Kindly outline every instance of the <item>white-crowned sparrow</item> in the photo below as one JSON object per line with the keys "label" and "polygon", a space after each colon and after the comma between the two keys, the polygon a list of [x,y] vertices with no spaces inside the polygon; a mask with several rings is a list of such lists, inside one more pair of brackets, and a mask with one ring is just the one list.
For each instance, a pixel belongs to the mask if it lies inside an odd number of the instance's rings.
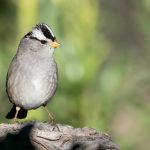
{"label": "white-crowned sparrow", "polygon": [[6,118],[10,119],[14,118],[15,123],[17,118],[21,119],[27,117],[27,110],[35,109],[41,106],[44,106],[51,120],[53,120],[53,118],[46,107],[48,102],[51,100],[55,93],[57,87],[58,77],[57,69],[57,65],[53,57],[54,49],[61,45],[57,42],[54,34],[49,26],[43,23],[37,25],[28,33],[21,39],[17,52],[13,59],[11,63],[7,74],[7,78],[6,89],[10,102],[14,104],[12,108],[8,114],[7,114]]}

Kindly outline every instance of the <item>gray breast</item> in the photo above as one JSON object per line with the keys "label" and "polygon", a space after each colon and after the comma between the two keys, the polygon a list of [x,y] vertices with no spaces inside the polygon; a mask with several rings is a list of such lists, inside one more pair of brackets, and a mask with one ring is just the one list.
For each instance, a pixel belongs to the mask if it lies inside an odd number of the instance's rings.
{"label": "gray breast", "polygon": [[7,85],[7,92],[11,102],[18,106],[19,106],[25,109],[33,109],[45,104],[52,98],[56,90],[57,86],[57,66],[53,58],[38,57],[34,57],[31,55],[26,54],[25,56],[18,56],[14,58],[11,64],[8,72]]}

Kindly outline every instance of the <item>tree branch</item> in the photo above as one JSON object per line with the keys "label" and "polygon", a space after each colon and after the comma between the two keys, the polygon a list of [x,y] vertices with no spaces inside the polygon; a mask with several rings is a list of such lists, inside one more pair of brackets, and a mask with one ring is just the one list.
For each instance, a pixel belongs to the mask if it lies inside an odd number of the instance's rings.
{"label": "tree branch", "polygon": [[57,124],[57,128],[56,129],[56,125],[52,125],[47,123],[35,122],[27,122],[29,123],[17,124],[0,124],[0,150],[19,150],[17,149],[26,150],[119,150],[119,148],[112,142],[110,137],[104,133],[100,133],[93,129],[85,127],[86,128],[75,128],[71,126],[67,125]]}

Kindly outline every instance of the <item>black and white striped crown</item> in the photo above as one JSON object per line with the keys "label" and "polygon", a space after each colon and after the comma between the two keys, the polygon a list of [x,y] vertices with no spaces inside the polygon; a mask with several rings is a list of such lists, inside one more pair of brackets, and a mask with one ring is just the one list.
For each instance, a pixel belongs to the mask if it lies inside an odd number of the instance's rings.
{"label": "black and white striped crown", "polygon": [[56,39],[54,34],[49,26],[44,23],[39,23],[41,24],[38,24],[33,28],[31,32],[28,33],[24,36],[27,37],[31,36],[35,37],[40,40],[49,39],[51,39],[53,41]]}
{"label": "black and white striped crown", "polygon": [[55,36],[50,27],[44,23],[39,23],[41,24],[37,24],[35,27],[35,29],[41,30],[43,34],[46,38],[54,40],[55,38]]}

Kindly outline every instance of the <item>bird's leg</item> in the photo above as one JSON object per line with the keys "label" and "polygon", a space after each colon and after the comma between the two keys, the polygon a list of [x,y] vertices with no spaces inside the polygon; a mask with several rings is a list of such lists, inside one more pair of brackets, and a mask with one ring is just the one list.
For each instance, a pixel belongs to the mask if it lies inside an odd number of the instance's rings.
{"label": "bird's leg", "polygon": [[16,106],[16,111],[15,116],[13,122],[16,123],[16,119],[19,111],[21,108]]}
{"label": "bird's leg", "polygon": [[46,105],[44,107],[48,114],[50,122],[54,123],[52,122],[54,122],[54,118],[53,117],[49,111]]}
{"label": "bird's leg", "polygon": [[49,111],[46,105],[44,107],[48,114],[50,120],[50,124],[51,123],[56,127],[58,131],[60,131],[58,126],[55,122],[53,117]]}

